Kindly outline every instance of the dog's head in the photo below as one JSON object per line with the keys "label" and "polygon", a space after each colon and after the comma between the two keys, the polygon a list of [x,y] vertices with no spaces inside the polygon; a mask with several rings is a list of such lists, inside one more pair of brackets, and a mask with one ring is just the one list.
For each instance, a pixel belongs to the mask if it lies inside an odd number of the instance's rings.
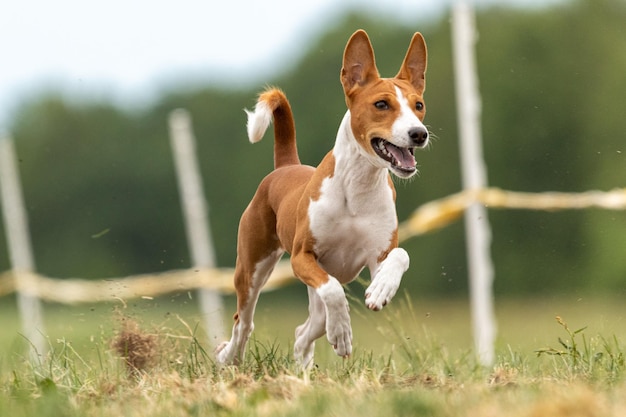
{"label": "dog's head", "polygon": [[376,67],[373,49],[365,31],[359,30],[353,34],[348,42],[344,53],[341,79],[347,104],[351,114],[351,129],[365,156],[375,164],[387,168],[398,177],[408,178],[417,173],[414,149],[427,147],[429,139],[429,132],[422,122],[425,115],[425,106],[423,98],[427,60],[427,52],[425,42],[420,32],[414,34],[400,70],[394,78],[381,78]]}

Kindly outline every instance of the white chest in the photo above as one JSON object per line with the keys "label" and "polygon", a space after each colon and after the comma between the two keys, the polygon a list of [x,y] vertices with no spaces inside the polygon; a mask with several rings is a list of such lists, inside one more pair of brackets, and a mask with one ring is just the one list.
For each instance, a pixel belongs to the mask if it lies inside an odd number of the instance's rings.
{"label": "white chest", "polygon": [[393,198],[393,194],[386,177],[373,179],[374,183],[347,186],[343,178],[334,176],[325,179],[322,184],[320,198],[310,203],[308,212],[311,232],[315,240],[314,248],[320,265],[330,274],[343,283],[348,282],[355,278],[365,266],[374,268],[381,253],[388,249],[394,231],[397,227],[397,220]]}

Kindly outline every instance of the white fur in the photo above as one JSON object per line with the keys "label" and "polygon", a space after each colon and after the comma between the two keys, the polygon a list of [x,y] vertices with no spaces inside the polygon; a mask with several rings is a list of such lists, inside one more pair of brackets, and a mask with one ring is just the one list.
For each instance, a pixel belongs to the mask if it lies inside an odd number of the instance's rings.
{"label": "white fur", "polygon": [[310,202],[308,210],[311,231],[316,242],[315,249],[318,261],[325,271],[343,283],[351,282],[365,266],[375,267],[379,256],[389,247],[393,233],[397,227],[397,221],[391,186],[389,186],[387,170],[370,162],[368,155],[361,154],[357,148],[361,148],[353,136],[350,126],[350,113],[348,112],[342,122],[333,151],[335,158],[335,171],[332,176],[324,179],[318,199]]}
{"label": "white fur", "polygon": [[[411,129],[417,127],[422,127],[426,129],[423,124],[413,111],[406,98],[402,93],[402,91],[397,86],[395,87],[396,93],[396,97],[400,105],[401,112],[399,117],[394,122],[392,126],[392,135],[391,142],[397,146],[402,147],[406,147],[413,146],[408,133]],[[425,147],[427,143],[423,143],[422,147]]]}
{"label": "white fur", "polygon": [[347,301],[341,284],[351,282],[367,265],[377,278],[372,284],[367,307],[378,310],[391,299],[397,290],[402,273],[408,268],[408,256],[404,250],[391,251],[391,257],[379,264],[378,259],[390,245],[393,234],[397,227],[397,221],[392,190],[388,181],[388,173],[377,157],[371,158],[369,153],[365,152],[357,142],[350,127],[350,113],[348,110],[341,124],[333,151],[335,166],[333,175],[324,179],[321,186],[319,199],[310,201],[308,212],[311,232],[316,242],[315,251],[319,264],[329,274],[329,281],[314,292],[309,291],[309,319],[296,330],[295,355],[303,366],[307,366],[312,362],[315,339],[321,336],[325,328],[328,339],[338,355],[344,357],[350,355],[352,350],[352,333]]}
{"label": "white fur", "polygon": [[391,299],[396,293],[399,287],[402,276],[408,269],[410,260],[406,251],[401,248],[394,248],[380,264],[375,271],[372,271],[373,279],[365,294],[366,304],[369,309],[377,311],[383,308]]}
{"label": "white fur", "polygon": [[327,339],[333,347],[337,355],[344,357],[350,356],[352,352],[352,332],[350,320],[348,303],[342,286],[334,277],[330,276],[328,282],[317,288],[316,292],[324,304],[326,312],[326,329]]}
{"label": "white fur", "polygon": [[272,120],[273,114],[271,107],[264,100],[257,103],[253,112],[246,109],[244,109],[247,115],[247,131],[250,142],[255,143],[262,139]]}

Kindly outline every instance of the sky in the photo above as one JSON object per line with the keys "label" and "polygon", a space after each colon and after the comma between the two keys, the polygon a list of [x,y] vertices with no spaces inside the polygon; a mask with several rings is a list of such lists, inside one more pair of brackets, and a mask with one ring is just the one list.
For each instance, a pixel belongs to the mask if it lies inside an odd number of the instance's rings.
{"label": "sky", "polygon": [[[327,27],[348,8],[363,8],[407,22],[421,23],[436,17],[455,0],[166,0],[2,0],[0,7],[0,132],[9,130],[12,115],[21,102],[45,90],[61,91],[72,96],[110,100],[121,105],[132,106],[148,104],[165,88],[194,81],[217,81],[235,85],[261,79],[278,72],[286,60],[297,60],[300,45]],[[553,3],[559,0],[474,0],[475,5],[493,4],[538,5]]]}

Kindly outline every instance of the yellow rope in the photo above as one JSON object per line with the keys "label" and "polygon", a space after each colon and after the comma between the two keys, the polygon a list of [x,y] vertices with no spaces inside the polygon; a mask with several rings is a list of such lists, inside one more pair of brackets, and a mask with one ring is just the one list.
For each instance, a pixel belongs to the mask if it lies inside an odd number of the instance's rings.
{"label": "yellow rope", "polygon": [[[85,302],[95,302],[158,296],[175,292],[183,292],[203,288],[215,290],[225,294],[234,293],[232,278],[235,271],[231,268],[211,269],[191,269],[97,280],[73,279],[55,279],[26,271],[6,271],[0,275],[0,297],[17,291],[48,301],[70,304]],[[594,207],[615,210],[626,210],[626,188],[616,189],[608,192],[590,191],[579,193],[546,192],[538,193],[512,192],[494,188],[464,191],[423,205],[416,209],[409,219],[399,225],[399,237],[401,241],[444,227],[458,219],[469,205],[476,203],[492,208],[524,209],[552,211],[570,209],[582,209]],[[286,285],[294,280],[293,274],[289,261],[281,261],[276,267],[264,288],[266,292]]]}

